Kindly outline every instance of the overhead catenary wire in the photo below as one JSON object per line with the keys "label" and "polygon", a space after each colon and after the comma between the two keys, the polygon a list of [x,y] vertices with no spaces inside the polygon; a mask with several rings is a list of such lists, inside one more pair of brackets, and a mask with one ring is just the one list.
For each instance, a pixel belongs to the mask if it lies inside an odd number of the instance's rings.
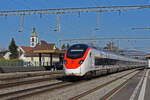
{"label": "overhead catenary wire", "polygon": [[97,7],[93,7],[77,8],[69,8],[53,9],[33,9],[29,10],[31,9],[19,10],[0,10],[0,16],[11,15],[20,15],[25,14],[23,15],[28,15],[35,14],[33,15],[40,14],[56,14],[60,13],[58,14],[74,13],[81,13],[96,12],[108,12],[119,11],[123,11],[134,10],[150,8],[150,5],[140,5],[138,6],[107,6]]}
{"label": "overhead catenary wire", "polygon": [[[40,14],[38,15],[49,14],[54,14],[58,15],[56,14],[62,15],[60,14],[76,13],[82,13],[97,12],[99,14],[103,12],[107,12],[120,11],[136,10],[140,9],[149,8],[150,8],[150,5],[140,5],[138,6],[107,6],[97,7],[93,7],[77,8],[69,8],[53,9],[33,9],[17,10],[0,10],[0,16],[16,15],[24,16],[27,15],[31,15],[35,14],[33,15]],[[98,21],[98,26],[100,22],[101,21]],[[60,30],[58,27],[58,31]],[[22,27],[24,26],[23,24]]]}
{"label": "overhead catenary wire", "polygon": [[150,27],[145,28],[147,27],[140,27],[138,28],[132,28],[132,30],[150,30]]}
{"label": "overhead catenary wire", "polygon": [[[137,6],[109,6],[97,7],[93,7],[77,8],[70,8],[54,9],[36,9],[30,10],[32,9],[24,10],[10,10],[12,11],[8,10],[10,11],[6,10],[0,10],[0,16],[16,15],[23,15],[23,16],[27,15],[36,14],[40,14],[41,19],[42,18],[42,14],[59,14],[74,13],[81,13],[96,12],[101,12],[116,11],[122,11],[135,10],[145,8],[150,8],[150,5],[141,5]],[[98,18],[98,25],[100,25],[100,22]]]}

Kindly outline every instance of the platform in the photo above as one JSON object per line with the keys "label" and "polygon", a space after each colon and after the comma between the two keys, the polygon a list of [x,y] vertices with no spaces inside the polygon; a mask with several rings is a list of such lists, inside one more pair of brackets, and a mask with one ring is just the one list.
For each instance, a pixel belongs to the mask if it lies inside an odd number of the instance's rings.
{"label": "platform", "polygon": [[109,100],[150,100],[150,69],[146,69],[142,71],[141,72],[141,73],[137,75],[125,85],[119,90],[110,97]]}

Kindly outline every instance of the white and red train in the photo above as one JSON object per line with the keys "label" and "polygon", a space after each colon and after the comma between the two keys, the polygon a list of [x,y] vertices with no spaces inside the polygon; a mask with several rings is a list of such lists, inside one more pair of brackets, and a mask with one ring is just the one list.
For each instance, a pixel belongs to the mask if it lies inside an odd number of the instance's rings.
{"label": "white and red train", "polygon": [[107,52],[93,48],[85,44],[76,44],[74,45],[73,45],[66,51],[64,59],[64,71],[67,76],[83,76],[90,75],[94,76],[99,75],[105,73],[110,73],[124,70],[129,69],[140,67],[143,67],[147,65],[147,61],[146,60],[142,60],[136,59],[131,58],[119,55],[108,52]]}

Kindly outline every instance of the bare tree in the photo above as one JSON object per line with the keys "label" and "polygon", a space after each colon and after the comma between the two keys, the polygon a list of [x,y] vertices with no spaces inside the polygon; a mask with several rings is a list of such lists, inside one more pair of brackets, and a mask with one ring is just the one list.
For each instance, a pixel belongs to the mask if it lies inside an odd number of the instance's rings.
{"label": "bare tree", "polygon": [[107,44],[106,45],[103,49],[103,50],[115,52],[115,53],[119,53],[118,47],[116,46],[115,46],[114,42],[110,41],[112,42],[110,42]]}

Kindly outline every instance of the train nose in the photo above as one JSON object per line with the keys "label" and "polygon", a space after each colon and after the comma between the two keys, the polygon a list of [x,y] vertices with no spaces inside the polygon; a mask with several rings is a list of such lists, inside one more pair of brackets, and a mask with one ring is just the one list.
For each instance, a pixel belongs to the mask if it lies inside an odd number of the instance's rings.
{"label": "train nose", "polygon": [[65,67],[64,71],[65,69],[65,75],[70,76],[81,76],[80,68],[74,69],[66,69]]}
{"label": "train nose", "polygon": [[66,65],[67,64],[67,60],[64,60],[64,64]]}
{"label": "train nose", "polygon": [[84,60],[80,60],[79,64],[83,64]]}

